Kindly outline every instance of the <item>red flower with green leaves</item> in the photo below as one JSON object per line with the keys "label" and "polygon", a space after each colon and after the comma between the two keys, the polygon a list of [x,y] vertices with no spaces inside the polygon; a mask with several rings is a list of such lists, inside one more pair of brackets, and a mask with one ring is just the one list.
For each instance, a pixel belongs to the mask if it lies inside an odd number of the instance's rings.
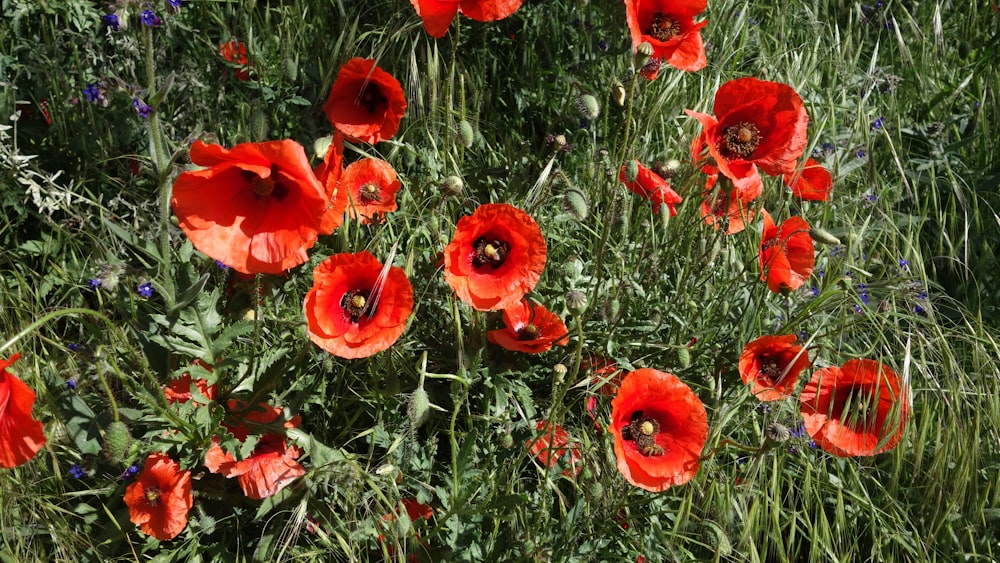
{"label": "red flower with green leaves", "polygon": [[708,0],[625,0],[626,10],[626,19],[634,48],[647,41],[653,48],[653,56],[680,70],[696,72],[707,65],[704,45],[700,32],[708,21],[695,22],[694,18],[706,10]]}
{"label": "red flower with green leaves", "polygon": [[629,483],[652,492],[661,492],[672,486],[683,484],[693,478],[699,467],[701,453],[708,436],[707,413],[701,401],[691,389],[674,375],[649,368],[641,368],[628,374],[621,383],[618,393],[612,401],[612,412],[609,430],[614,437],[614,449],[619,470]]}
{"label": "red flower with green leaves", "polygon": [[775,225],[771,217],[766,211],[761,210],[764,218],[762,236],[759,248],[759,262],[761,270],[761,280],[766,281],[769,289],[776,293],[792,291],[802,286],[811,275],[815,264],[814,244],[809,232],[811,227],[805,220],[797,216],[790,217],[779,226]]}
{"label": "red flower with green leaves", "polygon": [[347,209],[348,215],[364,224],[370,224],[380,216],[397,210],[396,195],[402,186],[392,166],[384,160],[372,158],[364,158],[349,165],[344,171],[340,181],[341,188],[346,192],[349,202]]}
{"label": "red flower with green leaves", "polygon": [[488,332],[487,337],[489,341],[511,351],[538,354],[549,350],[554,345],[565,346],[569,341],[567,327],[558,316],[545,308],[526,299],[522,299],[520,302],[503,310],[503,320],[505,328]]}
{"label": "red flower with green leaves", "polygon": [[423,26],[426,32],[433,37],[440,38],[446,34],[452,22],[458,13],[477,21],[486,22],[498,20],[508,17],[520,8],[524,0],[410,0],[414,8],[423,21]]}
{"label": "red flower with green leaves", "polygon": [[6,368],[20,358],[20,354],[15,354],[8,360],[0,360],[0,467],[11,468],[21,465],[33,458],[46,442],[41,422],[33,418],[32,412],[35,399],[35,392],[15,375],[8,372]]}
{"label": "red flower with green leaves", "polygon": [[739,361],[739,372],[744,383],[751,386],[751,391],[760,401],[774,401],[789,397],[797,384],[800,373],[811,364],[804,348],[795,344],[796,335],[788,335],[762,336],[748,343],[744,348]]}
{"label": "red flower with green leaves", "polygon": [[187,525],[189,512],[193,504],[191,477],[190,471],[182,471],[179,464],[163,453],[155,453],[149,455],[143,468],[136,480],[127,487],[123,500],[128,507],[131,522],[139,526],[143,532],[161,541],[169,540],[180,534]]}
{"label": "red flower with green leaves", "polygon": [[832,454],[841,457],[876,455],[891,450],[900,442],[909,414],[909,388],[891,368],[874,360],[851,359],[839,367],[834,366],[817,370],[800,395],[800,410],[804,420],[806,430],[819,447]]}
{"label": "red flower with green leaves", "polygon": [[353,58],[341,67],[323,108],[328,119],[335,129],[352,139],[372,144],[391,138],[396,134],[407,106],[405,95],[398,80],[378,66],[373,59]]}
{"label": "red flower with green leaves", "polygon": [[650,169],[635,160],[638,170],[635,181],[629,182],[627,178],[627,166],[623,166],[620,171],[619,179],[630,191],[642,197],[651,203],[655,212],[659,213],[662,203],[667,205],[671,217],[677,215],[676,205],[682,203],[682,198],[671,187],[667,181]]}

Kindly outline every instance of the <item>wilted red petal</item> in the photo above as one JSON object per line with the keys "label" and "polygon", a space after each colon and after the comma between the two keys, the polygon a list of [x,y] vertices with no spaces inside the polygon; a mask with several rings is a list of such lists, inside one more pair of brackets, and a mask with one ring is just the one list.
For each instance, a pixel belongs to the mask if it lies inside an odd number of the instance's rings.
{"label": "wilted red petal", "polygon": [[571,442],[570,436],[563,427],[541,419],[536,425],[536,431],[542,432],[542,435],[526,444],[531,454],[536,456],[542,465],[551,469],[560,463],[567,466],[562,473],[568,477],[576,477],[583,468],[581,452],[576,444]]}
{"label": "wilted red petal", "polygon": [[808,158],[804,168],[791,173],[784,174],[785,184],[790,187],[793,195],[805,200],[828,201],[833,187],[832,175],[820,164],[812,158]]}

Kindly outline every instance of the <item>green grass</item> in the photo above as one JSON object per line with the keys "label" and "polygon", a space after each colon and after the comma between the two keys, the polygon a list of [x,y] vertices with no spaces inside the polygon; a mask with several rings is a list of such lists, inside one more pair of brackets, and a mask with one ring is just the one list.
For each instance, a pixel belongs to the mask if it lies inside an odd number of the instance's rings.
{"label": "green grass", "polygon": [[[404,560],[407,551],[425,560],[680,561],[991,561],[1000,558],[996,529],[1000,508],[1000,348],[996,343],[998,135],[997,14],[988,3],[886,1],[881,8],[840,0],[799,3],[711,1],[705,15],[708,68],[689,75],[665,67],[656,82],[632,81],[632,56],[621,3],[608,0],[530,0],[511,18],[485,25],[462,17],[442,40],[427,37],[408,1],[294,2],[190,2],[153,32],[156,84],[173,83],[156,112],[168,152],[179,155],[164,177],[184,171],[188,141],[208,137],[226,144],[292,137],[308,149],[331,129],[320,109],[341,64],[352,56],[372,57],[402,82],[410,105],[398,135],[386,143],[348,148],[348,159],[367,153],[389,160],[403,181],[398,210],[378,226],[347,225],[312,248],[309,262],[287,274],[240,282],[195,250],[171,222],[169,261],[160,252],[159,182],[147,123],[132,110],[133,84],[147,89],[142,24],[107,34],[93,2],[5,3],[0,36],[0,116],[31,106],[0,143],[0,347],[0,357],[23,354],[11,369],[34,389],[49,443],[28,465],[0,472],[0,559],[16,561]],[[758,275],[759,221],[729,237],[702,223],[698,206],[704,180],[689,159],[690,140],[701,129],[682,110],[708,111],[720,84],[745,75],[790,84],[803,97],[810,115],[809,142],[836,179],[831,202],[799,202],[769,177],[761,204],[776,218],[796,213],[840,238],[841,246],[816,246],[817,274],[788,298],[770,293]],[[838,459],[810,446],[808,435],[757,455],[730,444],[758,448],[769,423],[800,424],[796,399],[761,408],[735,371],[743,344],[761,335],[804,331],[816,369],[859,357],[881,360],[910,382],[913,406],[903,440],[893,451],[870,458]],[[569,346],[530,358],[485,343],[500,315],[475,312],[454,298],[437,263],[458,219],[485,202],[506,202],[531,212],[546,236],[549,262],[533,296],[566,319],[565,292],[579,289],[590,299]],[[700,470],[691,482],[654,495],[631,486],[619,475],[607,426],[611,401],[598,397],[598,431],[586,410],[589,374],[561,381],[553,366],[573,367],[577,350],[674,373],[698,392],[708,411],[710,432]],[[195,356],[222,358],[212,375],[228,393],[281,406],[304,419],[297,439],[308,474],[271,499],[253,502],[201,464],[222,410],[166,409],[158,386],[187,370]],[[314,266],[330,254],[368,249],[383,260],[394,245],[417,296],[410,326],[392,349],[364,360],[340,361],[311,344],[305,333],[301,306]],[[176,540],[159,544],[130,524],[120,476],[127,466],[165,448],[197,477],[189,525]],[[616,181],[621,163],[631,159],[681,162],[671,184],[686,200],[668,222]],[[538,464],[525,447],[541,418],[563,425],[579,446],[587,467],[575,480]],[[111,460],[101,450],[111,406],[98,376],[107,378],[134,440],[125,459]],[[241,83],[218,56],[218,45],[232,36],[247,42],[256,78]],[[407,415],[407,399],[421,382],[436,408],[418,429]],[[434,507],[431,521],[385,520],[409,496]],[[167,311],[168,282],[181,294],[204,277],[206,286],[181,311]],[[575,99],[588,92],[601,101],[601,115],[582,126]],[[589,214],[581,221],[563,208],[569,191],[583,193]],[[103,80],[108,107],[82,100],[81,90]],[[630,113],[610,96],[616,80],[632,92]],[[440,184],[454,174],[465,181],[460,196],[443,194]],[[30,179],[54,202],[43,210],[26,191]],[[120,285],[93,291],[88,281],[117,272]],[[472,146],[462,145],[457,124],[464,119],[476,130]],[[135,288],[149,280],[157,290],[152,299],[139,298]],[[564,135],[570,149],[556,153],[546,136]],[[48,126],[36,108],[46,98],[53,122]],[[71,478],[72,463],[88,469],[87,477]]]}

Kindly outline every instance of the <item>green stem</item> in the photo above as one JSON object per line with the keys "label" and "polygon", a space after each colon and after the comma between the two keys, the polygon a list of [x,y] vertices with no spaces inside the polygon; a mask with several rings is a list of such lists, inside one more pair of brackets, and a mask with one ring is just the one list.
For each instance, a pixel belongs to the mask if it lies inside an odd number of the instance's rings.
{"label": "green stem", "polygon": [[[99,363],[96,363],[95,365],[98,378],[106,394],[111,407],[114,422],[119,422],[120,420],[119,412],[117,403],[113,393],[103,373],[103,370],[99,367]],[[103,351],[103,345],[97,349],[98,355]]]}
{"label": "green stem", "polygon": [[[166,152],[158,116],[158,108],[153,108],[148,117],[150,128],[150,156],[157,178],[159,193],[160,229],[160,246],[161,278],[167,309],[172,309],[175,301],[175,292],[170,267],[170,246],[169,231],[171,190],[172,186],[169,180],[169,162],[166,157]],[[145,26],[144,35],[146,61],[146,91],[150,97],[156,94],[155,67],[153,40],[153,28]]]}

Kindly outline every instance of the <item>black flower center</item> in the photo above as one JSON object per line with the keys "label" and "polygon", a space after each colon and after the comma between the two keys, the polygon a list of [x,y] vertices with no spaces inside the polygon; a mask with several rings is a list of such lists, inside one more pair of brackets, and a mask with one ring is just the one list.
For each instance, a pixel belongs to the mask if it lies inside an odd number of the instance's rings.
{"label": "black flower center", "polygon": [[367,111],[372,114],[378,111],[379,107],[385,105],[388,101],[386,97],[382,94],[378,85],[373,83],[367,83],[364,87],[359,96],[357,104],[361,106]]}
{"label": "black flower center", "polygon": [[541,334],[541,331],[539,327],[530,323],[517,331],[518,340],[523,341],[529,341],[538,339]]}
{"label": "black flower center", "polygon": [[488,239],[485,237],[481,237],[475,241],[473,245],[475,252],[472,262],[474,267],[478,268],[487,265],[494,269],[498,268],[503,265],[511,246],[506,242],[499,239]]}
{"label": "black flower center", "polygon": [[156,487],[149,487],[144,490],[145,499],[147,503],[150,507],[154,507],[158,506],[161,495],[160,489]]}
{"label": "black flower center", "polygon": [[723,132],[723,139],[721,151],[727,159],[747,159],[759,146],[761,139],[761,135],[759,130],[754,124],[747,122],[743,122],[727,127]]}
{"label": "black flower center", "polygon": [[681,26],[677,19],[668,14],[663,13],[658,11],[654,13],[653,18],[645,32],[645,34],[663,42],[667,41],[677,36],[681,33]]}
{"label": "black flower center", "polygon": [[643,455],[647,457],[661,455],[664,453],[664,449],[656,443],[656,438],[660,430],[659,422],[655,419],[644,416],[643,411],[639,410],[632,414],[630,423],[621,429],[622,440],[635,442],[638,451]]}
{"label": "black flower center", "polygon": [[841,412],[841,421],[851,427],[857,429],[867,428],[875,424],[875,419],[877,398],[872,395],[872,390],[866,387],[852,387],[845,395],[843,401],[843,408]]}
{"label": "black flower center", "polygon": [[350,318],[352,323],[357,323],[363,315],[373,316],[375,309],[375,303],[370,301],[370,295],[357,289],[346,293],[342,299],[341,304],[342,309],[347,313]]}
{"label": "black flower center", "polygon": [[367,205],[373,203],[379,203],[380,199],[380,190],[377,184],[369,182],[363,185],[359,190],[359,198],[362,204]]}
{"label": "black flower center", "polygon": [[785,370],[771,357],[761,355],[757,357],[760,364],[759,375],[770,385],[775,385],[781,378]]}
{"label": "black flower center", "polygon": [[256,197],[261,198],[272,197],[279,201],[283,200],[290,190],[281,182],[278,179],[279,168],[276,164],[272,164],[270,174],[268,178],[263,178],[251,171],[242,171],[241,174],[245,181],[249,183]]}

